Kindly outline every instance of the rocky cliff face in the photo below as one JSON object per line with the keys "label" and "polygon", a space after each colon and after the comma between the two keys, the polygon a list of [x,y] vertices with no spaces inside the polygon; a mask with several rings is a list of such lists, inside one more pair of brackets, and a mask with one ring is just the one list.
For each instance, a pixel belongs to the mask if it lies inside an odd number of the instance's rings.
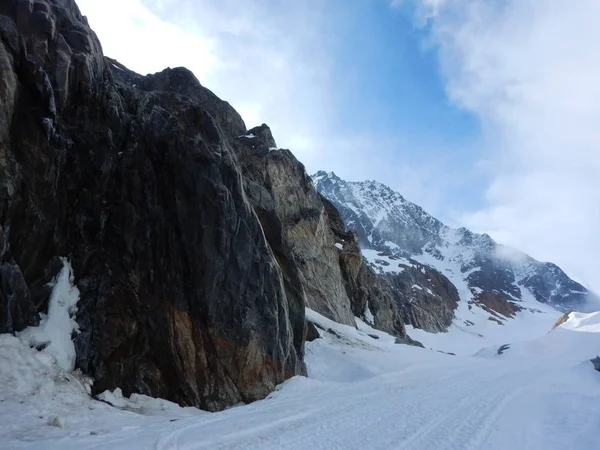
{"label": "rocky cliff face", "polygon": [[316,192],[303,167],[288,150],[279,150],[266,124],[248,131],[238,112],[201,85],[187,69],[177,68],[142,77],[102,54],[100,43],[72,0],[11,0],[0,3],[0,332],[15,332],[38,322],[40,312],[46,311],[51,281],[61,268],[61,256],[70,259],[81,296],[77,318],[81,332],[75,336],[77,367],[95,378],[95,392],[120,387],[125,393],[138,392],[212,410],[261,398],[288,377],[304,373],[305,304],[337,322],[354,325],[354,315],[371,318],[374,325],[397,335],[404,342],[409,342],[396,306],[360,254],[355,235],[347,231],[337,211]]}
{"label": "rocky cliff face", "polygon": [[396,304],[390,293],[391,291],[389,283],[385,280],[377,276],[364,258],[358,244],[358,238],[355,232],[347,230],[344,222],[339,212],[332,203],[325,198],[320,196],[323,203],[330,228],[335,238],[335,245],[338,250],[339,262],[344,282],[345,289],[349,299],[353,315],[360,318],[377,328],[395,335],[403,342],[413,344],[412,340],[407,336],[403,321]]}
{"label": "rocky cliff face", "polygon": [[270,246],[257,215],[244,194],[244,184],[232,145],[233,137],[245,133],[244,121],[226,104],[200,85],[189,71],[175,68],[144,78],[103,57],[100,44],[72,0],[45,1],[17,0],[0,3],[0,225],[1,229],[0,284],[0,332],[12,332],[35,323],[48,298],[48,284],[60,267],[59,256],[71,258],[81,296],[78,318],[82,333],[76,336],[77,365],[96,379],[95,390],[120,387],[127,393],[139,392],[209,409],[262,398],[284,379],[303,372],[304,312],[300,285],[293,272],[278,263],[277,249]]}
{"label": "rocky cliff face", "polygon": [[442,274],[436,270],[424,265],[413,263],[400,273],[395,275],[384,275],[390,282],[393,288],[393,294],[401,315],[405,323],[429,332],[439,332],[447,330],[452,323],[455,311],[460,300],[456,287]]}
{"label": "rocky cliff face", "polygon": [[310,308],[337,322],[355,326],[355,316],[363,318],[373,316],[370,321],[373,326],[398,336],[401,341],[411,343],[395,304],[390,297],[387,290],[380,287],[381,282],[362,258],[355,234],[347,230],[339,213],[331,203],[317,193],[303,166],[289,150],[278,149],[268,126],[264,124],[239,136],[234,147],[242,168],[247,196],[257,213],[269,242],[274,249],[282,267],[289,267],[289,279],[297,280],[302,289],[298,294]]}
{"label": "rocky cliff face", "polygon": [[[288,248],[299,270],[297,274],[304,289],[306,305],[329,318],[338,322],[354,326],[354,318],[350,306],[350,301],[345,291],[333,234],[330,229],[324,206],[302,164],[298,162],[289,150],[277,149],[270,131],[266,124],[251,130],[239,137],[236,147],[238,157],[243,169],[247,194],[262,220],[267,235],[274,234],[276,228],[277,240]],[[277,218],[274,224],[270,217]]]}
{"label": "rocky cliff face", "polygon": [[[451,229],[386,186],[373,181],[359,182],[346,182],[332,173],[319,172],[313,176],[317,190],[337,207],[350,228],[357,230],[363,252],[376,272],[381,276],[390,280],[394,288],[394,297],[405,323],[430,331],[443,331],[451,324],[461,299],[471,309],[478,308],[489,314],[489,320],[502,324],[524,308],[536,309],[527,303],[531,301],[548,304],[560,310],[586,309],[589,297],[594,296],[552,264],[539,262],[522,253],[497,244],[489,236],[477,234],[465,229]],[[460,325],[470,326],[469,320],[464,319]]]}

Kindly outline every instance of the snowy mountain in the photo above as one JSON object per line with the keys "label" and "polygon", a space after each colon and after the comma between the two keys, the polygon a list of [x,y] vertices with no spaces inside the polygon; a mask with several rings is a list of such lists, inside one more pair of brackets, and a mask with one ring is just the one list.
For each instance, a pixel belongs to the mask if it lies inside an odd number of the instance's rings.
{"label": "snowy mountain", "polygon": [[[502,325],[522,311],[535,312],[547,305],[562,311],[589,309],[588,299],[593,296],[585,287],[570,279],[556,264],[540,262],[523,253],[497,243],[488,234],[478,234],[464,228],[454,229],[446,225],[383,184],[374,181],[346,182],[331,172],[320,171],[312,177],[317,190],[338,208],[347,226],[357,232],[363,253],[375,270],[393,280],[399,292],[399,308],[404,306],[406,323],[430,331],[443,331],[452,323],[464,327],[474,326],[473,317],[478,311],[488,321]],[[437,304],[444,304],[446,310],[441,317],[435,310],[424,323],[419,323],[419,315],[427,314]],[[435,318],[441,319],[441,326],[435,325]]]}

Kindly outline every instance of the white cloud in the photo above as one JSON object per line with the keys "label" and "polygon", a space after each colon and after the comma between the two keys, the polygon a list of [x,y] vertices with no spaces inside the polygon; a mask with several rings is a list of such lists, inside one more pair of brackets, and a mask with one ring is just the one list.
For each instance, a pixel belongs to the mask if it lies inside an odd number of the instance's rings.
{"label": "white cloud", "polygon": [[90,0],[78,0],[78,4],[83,14],[87,16],[91,26],[99,37],[105,54],[121,61],[134,70],[143,74],[157,72],[168,66],[174,67],[187,64],[200,79],[204,78],[224,67],[216,52],[216,42],[208,36],[197,35],[161,19],[139,0],[105,0],[101,2]]}
{"label": "white cloud", "polygon": [[566,1],[562,0],[506,0],[501,2],[485,0],[448,0],[434,3],[435,9],[429,9],[428,23],[437,46],[450,100],[480,117],[485,133],[482,159],[490,177],[485,207],[461,218],[466,225],[488,233],[500,241],[526,251],[538,258],[555,262],[585,284],[600,291],[600,232],[600,81],[600,60],[598,56],[600,4],[597,0]]}

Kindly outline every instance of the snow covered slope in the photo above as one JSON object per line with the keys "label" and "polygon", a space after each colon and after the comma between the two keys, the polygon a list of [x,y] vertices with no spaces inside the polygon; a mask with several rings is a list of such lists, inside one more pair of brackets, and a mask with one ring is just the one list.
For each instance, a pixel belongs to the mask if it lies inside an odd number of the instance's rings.
{"label": "snow covered slope", "polygon": [[[338,208],[349,228],[357,231],[364,255],[378,272],[395,280],[398,293],[399,308],[406,304],[405,319],[409,325],[434,332],[457,328],[476,336],[488,337],[497,333],[496,327],[509,324],[512,319],[522,319],[545,311],[554,314],[552,309],[588,311],[597,308],[597,298],[581,285],[571,279],[558,267],[551,263],[542,263],[525,254],[497,243],[488,235],[474,233],[464,228],[452,229],[383,184],[374,181],[346,182],[332,173],[320,171],[312,177],[317,190]],[[434,307],[430,315],[441,322],[419,316],[422,312]],[[444,285],[449,283],[455,287],[460,301],[455,301],[452,288]],[[447,314],[450,308],[456,308],[454,316]],[[524,337],[529,338],[537,332],[533,330]],[[541,321],[545,326],[551,319]]]}
{"label": "snow covered slope", "polygon": [[129,401],[109,392],[103,397],[119,408],[88,398],[83,380],[50,364],[46,354],[30,349],[12,336],[0,336],[0,435],[3,449],[43,448],[47,450],[92,448],[99,449],[301,449],[490,449],[526,448],[532,450],[597,449],[600,420],[600,375],[588,360],[600,352],[600,314],[572,314],[565,324],[535,340],[506,347],[500,353],[497,347],[486,349],[471,357],[452,356],[420,348],[395,344],[393,337],[372,329],[358,319],[356,328],[337,324],[307,309],[307,316],[320,327],[321,338],[307,344],[306,359],[309,377],[293,377],[265,400],[215,413],[208,413],[137,395]]}
{"label": "snow covered slope", "polygon": [[[385,185],[374,181],[356,182],[346,182],[334,174],[321,171],[312,176],[317,190],[337,206],[349,228],[357,231],[363,248],[402,258],[411,258],[434,267],[464,281],[469,289],[481,289],[485,291],[495,291],[515,300],[521,300],[528,290],[537,301],[549,304],[563,310],[580,309],[585,308],[588,295],[587,289],[571,279],[558,267],[551,263],[542,263],[521,252],[496,243],[486,234],[476,234],[464,228],[452,229],[430,215],[420,207],[408,201]],[[406,262],[400,259],[394,267],[378,265],[382,271],[401,271]]]}

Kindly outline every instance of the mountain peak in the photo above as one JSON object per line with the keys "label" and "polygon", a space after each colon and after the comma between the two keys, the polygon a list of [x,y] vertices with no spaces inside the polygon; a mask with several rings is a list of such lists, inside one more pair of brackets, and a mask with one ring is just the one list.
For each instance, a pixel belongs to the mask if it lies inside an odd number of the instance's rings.
{"label": "mountain peak", "polygon": [[311,176],[311,178],[315,184],[321,182],[328,180],[333,182],[337,182],[342,181],[333,171],[327,172],[322,170],[318,170],[315,174]]}
{"label": "mountain peak", "polygon": [[270,128],[267,124],[264,123],[259,126],[254,127],[247,131],[243,138],[252,138],[256,139],[259,144],[263,147],[267,149],[273,149],[278,147],[275,141]]}
{"label": "mountain peak", "polygon": [[[454,230],[426,212],[419,206],[406,200],[397,192],[377,181],[350,182],[342,180],[333,174],[320,171],[313,176],[316,189],[339,209],[349,228],[357,231],[361,248],[379,251],[394,258],[408,258],[438,270],[448,277],[456,286],[463,299],[468,302],[474,301],[476,294],[488,292],[492,296],[500,295],[508,301],[524,302],[529,298],[551,305],[560,310],[586,309],[588,291],[583,286],[572,280],[556,265],[542,263],[519,251],[496,243],[488,234],[479,234],[462,227]],[[379,258],[370,263],[379,272],[399,272],[402,268],[396,263]]]}

